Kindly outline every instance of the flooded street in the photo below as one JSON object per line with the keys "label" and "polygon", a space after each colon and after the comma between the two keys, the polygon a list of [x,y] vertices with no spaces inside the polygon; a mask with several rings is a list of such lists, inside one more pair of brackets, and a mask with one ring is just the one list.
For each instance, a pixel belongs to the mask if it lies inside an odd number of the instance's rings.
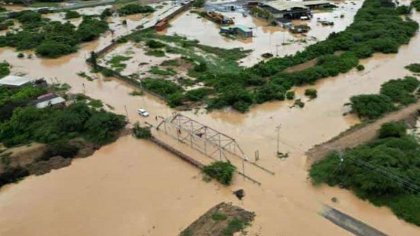
{"label": "flooded street", "polygon": [[[351,235],[319,215],[324,203],[352,216],[389,235],[420,235],[420,229],[399,219],[387,208],[379,208],[357,198],[350,191],[328,187],[314,188],[307,178],[307,167],[304,152],[314,145],[325,142],[360,121],[355,117],[341,115],[346,111],[343,106],[353,94],[376,93],[383,82],[411,74],[403,67],[420,59],[420,36],[418,32],[408,45],[402,46],[399,53],[394,55],[377,55],[362,62],[366,69],[361,72],[353,70],[346,74],[322,80],[314,85],[318,90],[318,98],[308,101],[303,95],[305,87],[296,88],[297,94],[305,103],[304,109],[290,108],[289,102],[272,102],[256,106],[244,115],[228,110],[208,113],[189,111],[184,114],[235,138],[248,156],[253,157],[255,151],[259,149],[260,157],[259,164],[275,172],[273,176],[247,165],[247,174],[259,180],[263,185],[258,186],[237,176],[232,186],[224,187],[213,182],[207,183],[203,181],[200,172],[150,142],[136,140],[131,137],[122,137],[114,143],[100,149],[91,157],[75,160],[71,166],[40,176],[29,177],[18,183],[6,186],[0,190],[0,235],[175,235],[210,208],[221,201],[231,202],[256,213],[256,218],[249,230],[249,235]],[[13,66],[12,73],[24,73],[33,78],[45,78],[50,82],[68,83],[72,88],[70,92],[82,93],[111,105],[116,113],[127,115],[130,122],[145,121],[156,125],[155,115],[167,117],[174,111],[153,96],[129,96],[133,88],[122,82],[100,77],[92,82],[78,76],[77,72],[90,71],[84,61],[91,51],[101,48],[113,39],[110,34],[97,41],[84,45],[77,53],[57,59],[19,59],[15,51],[8,48],[0,49],[0,60],[6,60]],[[275,128],[281,124],[279,151],[290,153],[289,158],[282,160],[275,157],[277,132]],[[247,195],[240,202],[231,192],[242,187]],[[140,118],[136,111],[141,107],[152,113],[149,119]],[[176,20],[197,16],[187,13]],[[420,12],[412,16],[420,23]],[[239,45],[238,41],[229,41],[234,48]],[[189,153],[189,149],[182,144],[177,145]],[[338,198],[337,204],[331,201],[332,196]],[[214,26],[204,28],[209,31],[216,30]],[[197,158],[207,160],[197,154]]]}
{"label": "flooded street", "polygon": [[[264,53],[270,53],[274,55],[282,56],[295,53],[305,47],[318,41],[323,41],[331,32],[338,32],[343,30],[352,23],[355,14],[361,6],[363,1],[354,1],[355,5],[350,4],[350,1],[344,2],[337,2],[338,8],[332,11],[314,11],[314,17],[309,21],[294,21],[294,24],[305,24],[311,27],[306,37],[298,34],[291,34],[288,30],[278,26],[270,26],[269,22],[263,19],[250,16],[245,17],[239,12],[221,12],[225,16],[233,19],[235,23],[252,28],[254,37],[233,39],[223,36],[219,33],[220,27],[215,23],[205,18],[200,17],[197,13],[187,12],[182,14],[171,21],[171,27],[167,29],[164,33],[169,35],[176,34],[199,40],[200,43],[216,47],[232,48],[241,47],[245,49],[252,49],[253,51],[249,56],[243,59],[241,65],[246,66],[250,66],[263,59],[261,56]],[[334,26],[323,26],[316,21],[319,20],[325,20],[334,21]],[[345,17],[340,18],[341,14]]]}

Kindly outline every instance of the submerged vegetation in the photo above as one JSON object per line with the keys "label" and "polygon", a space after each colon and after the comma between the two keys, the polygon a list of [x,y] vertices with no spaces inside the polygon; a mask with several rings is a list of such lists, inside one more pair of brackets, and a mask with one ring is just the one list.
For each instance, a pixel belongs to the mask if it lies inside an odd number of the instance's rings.
{"label": "submerged vegetation", "polygon": [[83,19],[81,23],[77,28],[72,24],[68,22],[64,23],[43,18],[41,14],[35,11],[25,10],[14,15],[14,18],[22,24],[21,30],[14,33],[9,32],[5,35],[0,37],[0,47],[5,47],[7,46],[16,48],[18,50],[27,50],[34,49],[37,54],[44,57],[56,58],[57,57],[75,52],[79,43],[95,40],[101,34],[108,30],[108,25],[105,21],[88,16],[83,16]]}
{"label": "submerged vegetation", "polygon": [[382,85],[380,90],[380,94],[370,94],[360,95],[354,96],[350,98],[352,109],[359,117],[364,118],[371,119],[375,119],[383,115],[396,109],[400,106],[404,106],[413,103],[417,101],[418,97],[414,92],[420,87],[420,82],[417,78],[413,77],[406,77],[403,79],[390,80]]}
{"label": "submerged vegetation", "polygon": [[124,6],[117,10],[120,15],[129,15],[141,13],[150,13],[155,11],[153,7],[145,5],[135,4],[136,3],[133,3],[125,5]]}
{"label": "submerged vegetation", "polygon": [[404,123],[398,122],[384,124],[379,132],[379,137],[371,142],[346,151],[340,157],[338,153],[331,153],[323,160],[313,165],[310,171],[310,176],[314,184],[326,183],[331,186],[340,186],[351,190],[358,196],[363,199],[367,199],[377,206],[388,206],[399,217],[409,222],[420,226],[420,195],[418,195],[420,183],[420,144],[414,137],[406,134],[406,127]]}
{"label": "submerged vegetation", "polygon": [[230,185],[233,177],[233,175],[236,169],[236,167],[229,162],[217,161],[216,161],[211,164],[203,168],[203,172],[209,176],[210,177],[216,179],[216,180],[224,185]]}

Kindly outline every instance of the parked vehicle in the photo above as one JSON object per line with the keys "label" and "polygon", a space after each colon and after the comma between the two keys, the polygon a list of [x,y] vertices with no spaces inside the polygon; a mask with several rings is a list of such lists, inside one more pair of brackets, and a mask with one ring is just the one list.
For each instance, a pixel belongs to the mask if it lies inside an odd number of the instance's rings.
{"label": "parked vehicle", "polygon": [[140,108],[139,110],[138,108],[138,114],[143,117],[148,117],[150,114],[144,109]]}

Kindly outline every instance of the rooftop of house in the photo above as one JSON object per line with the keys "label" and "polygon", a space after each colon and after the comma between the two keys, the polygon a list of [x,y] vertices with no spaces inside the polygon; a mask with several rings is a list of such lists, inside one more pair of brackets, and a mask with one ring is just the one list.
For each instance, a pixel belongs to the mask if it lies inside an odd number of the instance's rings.
{"label": "rooftop of house", "polygon": [[0,80],[0,86],[10,86],[19,87],[26,84],[31,83],[29,82],[34,81],[30,78],[19,76],[13,75],[9,75],[7,76],[6,76],[1,79]]}

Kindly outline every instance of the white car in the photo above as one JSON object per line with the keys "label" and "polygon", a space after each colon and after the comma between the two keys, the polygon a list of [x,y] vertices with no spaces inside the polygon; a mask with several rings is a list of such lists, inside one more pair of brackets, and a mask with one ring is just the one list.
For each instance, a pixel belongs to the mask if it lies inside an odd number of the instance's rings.
{"label": "white car", "polygon": [[148,117],[149,115],[149,113],[144,109],[138,109],[138,114],[144,117]]}

